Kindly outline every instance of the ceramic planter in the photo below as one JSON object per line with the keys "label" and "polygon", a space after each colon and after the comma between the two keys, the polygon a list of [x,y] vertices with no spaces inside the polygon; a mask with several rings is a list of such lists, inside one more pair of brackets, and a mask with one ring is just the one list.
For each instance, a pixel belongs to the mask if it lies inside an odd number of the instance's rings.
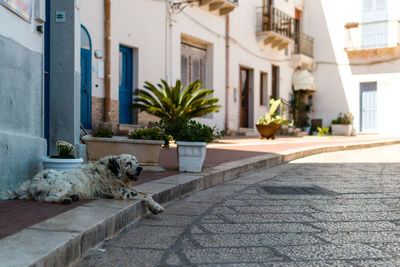
{"label": "ceramic planter", "polygon": [[265,138],[270,139],[270,138],[274,139],[275,137],[276,132],[279,130],[280,126],[279,124],[271,123],[266,125],[262,124],[257,124],[256,127],[258,131],[260,134],[260,138]]}
{"label": "ceramic planter", "polygon": [[206,153],[206,147],[207,143],[203,142],[192,142],[176,141],[177,147],[179,166],[179,172],[201,172]]}
{"label": "ceramic planter", "polygon": [[44,169],[53,169],[59,171],[66,171],[77,168],[82,164],[83,160],[82,158],[72,159],[62,159],[58,158],[42,157],[43,170]]}
{"label": "ceramic planter", "polygon": [[89,136],[83,136],[83,140],[87,147],[88,160],[94,161],[110,155],[130,154],[135,156],[141,165],[154,166],[158,166],[158,160],[161,148],[165,141],[159,140],[140,140],[130,139],[125,137],[102,138]]}
{"label": "ceramic planter", "polygon": [[332,133],[333,135],[350,136],[352,132],[352,124],[333,124],[331,125],[332,129]]}

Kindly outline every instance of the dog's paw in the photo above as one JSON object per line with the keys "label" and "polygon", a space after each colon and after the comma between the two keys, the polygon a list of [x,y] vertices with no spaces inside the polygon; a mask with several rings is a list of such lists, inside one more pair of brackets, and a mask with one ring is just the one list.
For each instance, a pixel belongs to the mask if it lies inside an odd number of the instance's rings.
{"label": "dog's paw", "polygon": [[163,213],[165,210],[162,206],[157,203],[151,203],[153,204],[149,204],[148,207],[150,211],[154,214],[156,214]]}
{"label": "dog's paw", "polygon": [[72,199],[68,198],[67,198],[63,200],[62,203],[63,204],[71,204],[72,203]]}
{"label": "dog's paw", "polygon": [[76,202],[80,200],[78,199],[80,199],[78,195],[72,195],[71,198],[73,202]]}

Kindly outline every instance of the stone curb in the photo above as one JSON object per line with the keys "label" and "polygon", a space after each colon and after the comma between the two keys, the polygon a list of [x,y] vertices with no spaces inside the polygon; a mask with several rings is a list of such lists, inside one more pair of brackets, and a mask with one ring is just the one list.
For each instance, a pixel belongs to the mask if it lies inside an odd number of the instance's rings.
{"label": "stone curb", "polygon": [[[90,202],[23,230],[13,235],[0,240],[0,266],[72,266],[76,264],[92,250],[98,247],[105,241],[113,237],[144,216],[148,212],[140,201],[129,201],[107,200],[102,199]],[[153,194],[153,198],[160,203],[164,203],[181,198],[194,193],[236,178],[242,174],[253,170],[275,166],[281,163],[304,157],[321,153],[374,147],[386,145],[400,144],[399,138],[391,140],[343,145],[319,146],[286,151],[279,154],[268,154],[226,163],[207,169],[203,173],[197,174],[184,173],[164,178],[136,186],[137,190]]]}

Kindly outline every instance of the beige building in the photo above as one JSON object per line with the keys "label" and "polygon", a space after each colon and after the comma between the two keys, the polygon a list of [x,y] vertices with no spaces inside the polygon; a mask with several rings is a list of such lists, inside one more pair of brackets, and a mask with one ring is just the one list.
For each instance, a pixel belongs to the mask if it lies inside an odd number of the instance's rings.
{"label": "beige building", "polygon": [[[292,96],[292,76],[296,67],[301,66],[311,69],[313,65],[312,52],[312,39],[304,34],[304,2],[300,0],[273,1],[269,0],[216,0],[184,1],[126,0],[110,1],[86,0],[81,2],[81,10],[82,36],[90,35],[91,45],[85,45],[91,56],[91,84],[88,105],[87,128],[97,128],[100,122],[110,119],[114,129],[123,129],[147,125],[148,121],[156,119],[142,113],[140,114],[127,108],[132,97],[131,91],[143,85],[145,81],[156,83],[162,78],[171,83],[180,78],[186,84],[200,78],[208,88],[215,89],[214,96],[219,98],[223,108],[220,112],[198,119],[210,125],[215,125],[220,129],[227,128],[236,132],[255,133],[255,124],[259,116],[266,112],[270,97],[283,98],[288,104]],[[110,23],[110,89],[106,89],[107,79],[107,50],[105,46],[105,6],[111,10],[109,19]],[[110,97],[108,113],[104,111],[107,93]]]}

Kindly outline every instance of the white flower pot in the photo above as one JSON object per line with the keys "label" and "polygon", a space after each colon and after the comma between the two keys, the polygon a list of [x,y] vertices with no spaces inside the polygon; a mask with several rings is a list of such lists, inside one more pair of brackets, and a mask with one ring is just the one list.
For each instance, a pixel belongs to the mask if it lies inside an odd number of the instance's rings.
{"label": "white flower pot", "polygon": [[176,141],[178,154],[179,166],[179,172],[201,172],[206,153],[206,147],[207,143],[203,142],[192,142]]}
{"label": "white flower pot", "polygon": [[89,136],[82,137],[87,147],[88,160],[98,160],[104,157],[111,155],[130,154],[135,156],[141,165],[150,166],[159,166],[158,162],[160,151],[164,142],[160,140],[136,140],[125,137],[102,138]]}
{"label": "white flower pot", "polygon": [[82,164],[83,160],[82,158],[72,159],[62,159],[58,158],[42,157],[43,170],[44,169],[53,169],[59,171],[66,171],[77,168]]}
{"label": "white flower pot", "polygon": [[352,124],[333,124],[331,125],[332,129],[332,133],[333,135],[350,136],[352,132]]}

